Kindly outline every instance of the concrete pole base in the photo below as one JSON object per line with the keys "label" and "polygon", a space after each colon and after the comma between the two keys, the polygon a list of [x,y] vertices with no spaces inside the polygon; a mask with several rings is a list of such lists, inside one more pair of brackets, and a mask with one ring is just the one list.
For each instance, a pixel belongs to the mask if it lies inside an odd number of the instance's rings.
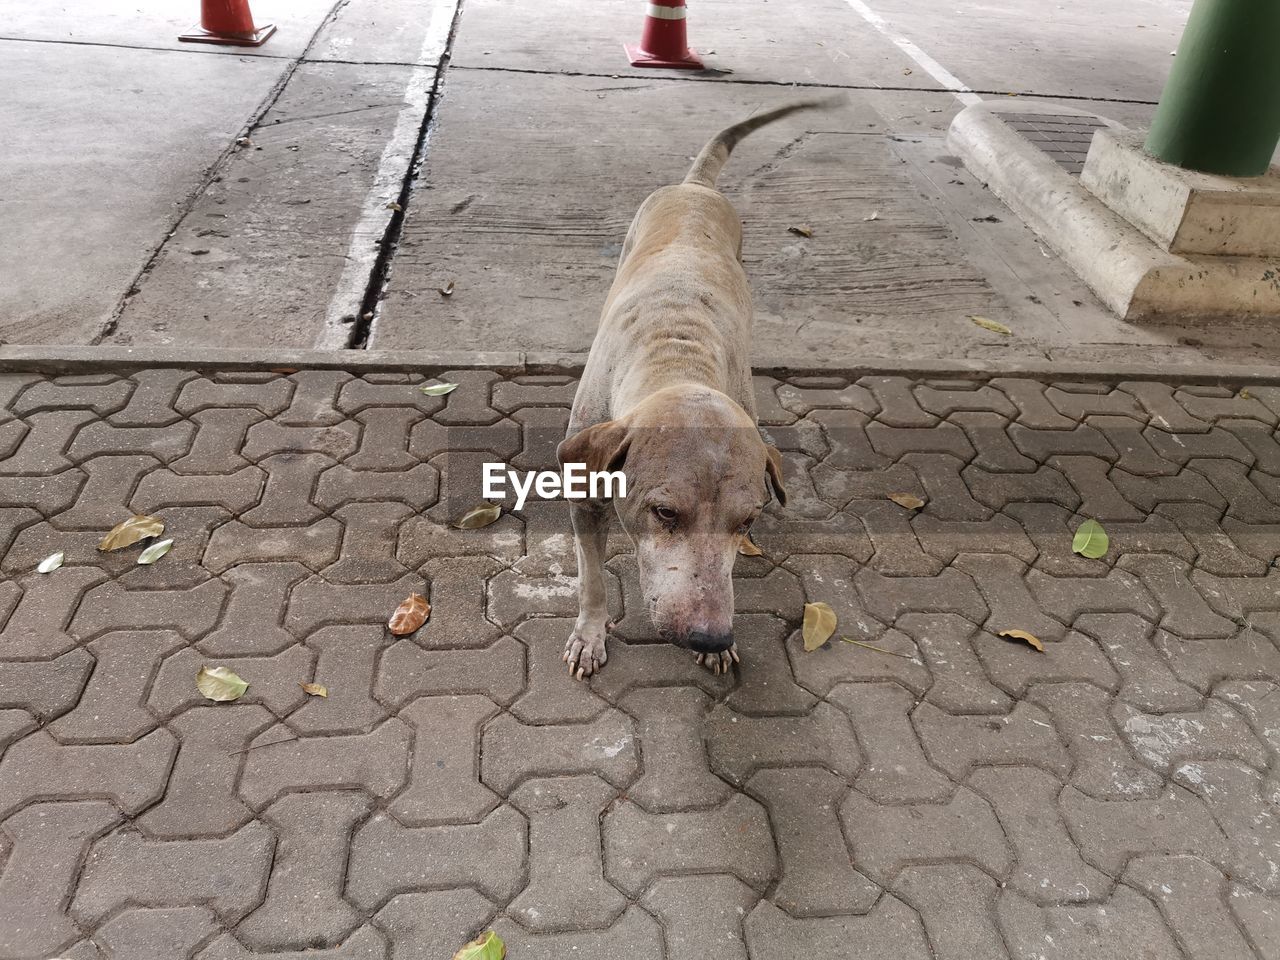
{"label": "concrete pole base", "polygon": [[[1141,138],[1112,121],[1094,135],[1084,173],[1078,180],[1039,147],[1009,126],[1001,116],[1027,111],[1024,103],[982,103],[964,109],[953,122],[948,132],[947,145],[996,195],[1061,256],[1111,310],[1128,321],[1175,321],[1250,316],[1280,319],[1280,260],[1275,217],[1280,211],[1279,181],[1267,176],[1254,183],[1179,171],[1141,155]],[[1037,103],[1036,113],[1089,116],[1067,108]]]}

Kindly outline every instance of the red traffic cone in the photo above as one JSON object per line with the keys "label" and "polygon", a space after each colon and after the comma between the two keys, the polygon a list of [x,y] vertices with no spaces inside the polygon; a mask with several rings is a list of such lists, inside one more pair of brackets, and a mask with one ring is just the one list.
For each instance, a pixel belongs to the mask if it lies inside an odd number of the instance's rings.
{"label": "red traffic cone", "polygon": [[179,41],[254,47],[262,45],[277,29],[273,24],[255,27],[247,0],[202,0],[201,23],[189,32],[179,36]]}
{"label": "red traffic cone", "polygon": [[687,46],[686,27],[686,8],[684,0],[649,0],[645,25],[639,45],[628,44],[624,46],[632,66],[686,69],[703,69],[704,65],[696,53]]}

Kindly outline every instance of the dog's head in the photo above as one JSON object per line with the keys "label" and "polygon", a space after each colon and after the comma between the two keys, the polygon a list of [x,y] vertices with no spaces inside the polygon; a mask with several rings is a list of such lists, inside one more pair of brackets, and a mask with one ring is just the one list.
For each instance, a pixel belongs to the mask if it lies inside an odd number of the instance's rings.
{"label": "dog's head", "polygon": [[657,391],[621,418],[592,426],[564,440],[557,449],[560,463],[585,463],[588,471],[624,471],[628,496],[614,501],[622,525],[635,544],[641,587],[653,624],[664,639],[700,653],[722,652],[732,645],[733,594],[732,571],[738,545],[768,501],[771,492],[785,505],[786,497],[778,451],[764,443],[752,418],[728,396],[707,387],[684,385]]}

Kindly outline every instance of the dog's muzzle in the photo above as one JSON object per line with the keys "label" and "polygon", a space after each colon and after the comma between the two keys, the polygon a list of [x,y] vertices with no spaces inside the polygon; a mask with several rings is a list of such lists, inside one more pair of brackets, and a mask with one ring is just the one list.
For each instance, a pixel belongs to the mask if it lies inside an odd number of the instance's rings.
{"label": "dog's muzzle", "polygon": [[733,646],[734,641],[731,633],[715,635],[699,631],[694,631],[688,634],[686,642],[687,647],[696,653],[711,654],[724,652]]}

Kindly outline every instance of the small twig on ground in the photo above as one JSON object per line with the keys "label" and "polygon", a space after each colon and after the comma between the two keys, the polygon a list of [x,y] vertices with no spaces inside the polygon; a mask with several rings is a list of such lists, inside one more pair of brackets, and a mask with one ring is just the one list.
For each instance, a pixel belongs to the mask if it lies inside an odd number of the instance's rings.
{"label": "small twig on ground", "polygon": [[844,642],[860,646],[873,651],[906,659],[915,660],[913,656],[892,651],[857,640],[842,636],[839,639]]}
{"label": "small twig on ground", "polygon": [[255,749],[293,741],[299,738],[295,735],[290,737],[284,738],[266,743],[256,744],[250,747],[241,750],[229,752],[227,756],[233,756],[249,752]]}

